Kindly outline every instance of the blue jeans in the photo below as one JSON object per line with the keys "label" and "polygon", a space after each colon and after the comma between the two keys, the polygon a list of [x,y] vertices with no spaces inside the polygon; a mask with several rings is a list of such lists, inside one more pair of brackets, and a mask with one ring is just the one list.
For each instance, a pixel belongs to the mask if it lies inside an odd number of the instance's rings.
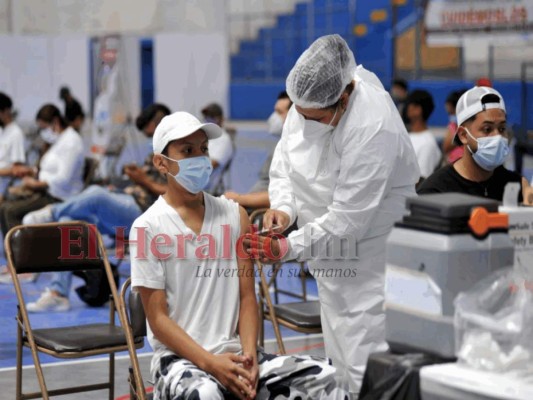
{"label": "blue jeans", "polygon": [[116,227],[126,227],[125,234],[127,237],[131,226],[137,217],[141,215],[142,211],[131,195],[120,193],[114,193],[102,187],[93,185],[89,187],[77,195],[64,202],[52,206],[52,215],[54,220],[57,221],[68,219],[75,220],[82,220],[96,225],[100,233],[114,236]]}
{"label": "blue jeans", "polygon": [[[114,193],[102,187],[93,185],[89,187],[79,194],[62,203],[52,205],[52,216],[55,221],[66,220],[82,220],[96,225],[98,230],[103,234],[115,236],[117,227],[125,227],[125,236],[129,236],[129,231],[135,219],[141,215],[142,211],[131,195],[120,193]],[[64,297],[68,297],[70,290],[72,278],[72,272],[57,272],[53,274],[50,289],[56,291]]]}

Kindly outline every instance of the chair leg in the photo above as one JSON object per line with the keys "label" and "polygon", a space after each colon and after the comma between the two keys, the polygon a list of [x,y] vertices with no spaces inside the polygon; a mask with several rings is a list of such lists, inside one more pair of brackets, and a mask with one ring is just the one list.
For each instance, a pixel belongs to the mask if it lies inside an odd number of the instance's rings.
{"label": "chair leg", "polygon": [[129,370],[129,374],[128,379],[130,390],[130,400],[137,400],[138,397],[136,391],[136,384],[135,377],[133,372],[133,368],[130,366],[128,370]]}
{"label": "chair leg", "polygon": [[259,288],[260,293],[258,305],[259,315],[259,345],[264,348],[264,330],[265,332],[264,326],[265,322],[264,315],[264,303],[262,299],[263,298],[262,287]]}
{"label": "chair leg", "polygon": [[114,400],[114,396],[115,376],[115,355],[116,354],[112,353],[109,356],[109,382],[110,386],[109,391],[109,400]]}
{"label": "chair leg", "polygon": [[22,354],[23,350],[22,341],[23,339],[22,330],[19,324],[17,322],[17,338],[16,361],[16,400],[22,399],[22,376],[23,372],[22,367]]}
{"label": "chair leg", "polygon": [[274,289],[274,296],[275,304],[279,304],[279,296],[278,292],[277,277],[277,270],[276,273],[274,277],[273,283]]}
{"label": "chair leg", "polygon": [[305,271],[305,265],[302,261],[300,264],[300,276],[302,287],[302,295],[304,303],[306,300],[307,302],[307,289],[306,280],[307,282]]}
{"label": "chair leg", "polygon": [[[21,400],[22,396],[22,360],[23,334],[21,325],[23,320],[27,320],[27,314],[24,319],[20,306],[18,306],[17,319],[17,383],[16,392],[19,392],[20,398]],[[38,381],[41,390],[42,400],[49,400],[49,397],[39,357],[32,333],[28,331],[28,339]]]}
{"label": "chair leg", "polygon": [[48,390],[47,389],[39,357],[36,349],[32,346],[30,346],[34,362],[36,372],[39,383],[41,389],[42,399],[45,400],[49,400]]}

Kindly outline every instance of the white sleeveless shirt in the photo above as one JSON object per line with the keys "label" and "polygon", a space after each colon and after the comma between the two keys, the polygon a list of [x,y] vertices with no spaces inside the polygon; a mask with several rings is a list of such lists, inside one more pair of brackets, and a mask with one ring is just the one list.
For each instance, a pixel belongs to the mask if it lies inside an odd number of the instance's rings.
{"label": "white sleeveless shirt", "polygon": [[[240,232],[240,215],[238,203],[222,198],[216,198],[204,192],[205,206],[205,214],[201,232],[198,236],[186,226],[179,214],[161,197],[142,215],[133,223],[130,235],[130,244],[132,287],[140,286],[155,289],[164,289],[166,293],[169,317],[183,329],[201,346],[213,354],[242,351],[237,331],[240,301],[238,265],[236,255],[236,245]],[[148,339],[154,351],[152,362],[152,375],[159,366],[160,357],[174,353],[155,338],[152,331],[148,328]]]}

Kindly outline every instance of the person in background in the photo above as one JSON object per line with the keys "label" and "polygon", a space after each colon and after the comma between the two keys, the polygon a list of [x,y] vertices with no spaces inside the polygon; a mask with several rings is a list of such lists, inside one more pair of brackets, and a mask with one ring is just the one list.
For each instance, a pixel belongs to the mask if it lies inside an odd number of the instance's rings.
{"label": "person in background", "polygon": [[22,180],[22,187],[31,191],[31,195],[24,199],[7,201],[0,206],[0,225],[4,236],[13,227],[20,224],[27,213],[41,208],[46,205],[63,201],[79,193],[83,187],[82,177],[84,160],[84,151],[82,139],[75,130],[69,127],[57,107],[51,104],[46,104],[37,112],[36,121],[42,132],[46,132],[46,137],[54,138],[53,143],[41,159],[38,170],[28,167],[19,173],[24,176]]}
{"label": "person in background", "polygon": [[459,146],[453,141],[458,127],[456,112],[456,106],[459,99],[465,92],[465,90],[458,90],[449,93],[445,101],[445,108],[448,115],[448,123],[445,137],[441,147],[445,157],[446,164],[452,164],[463,156],[463,146]]}
{"label": "person in background", "polygon": [[[144,168],[133,165],[126,166],[125,172],[130,179],[129,185],[122,189],[108,188],[92,185],[79,194],[65,202],[45,207],[41,209],[27,214],[23,220],[23,224],[37,224],[55,221],[70,220],[82,220],[94,224],[101,233],[106,235],[115,236],[117,228],[125,228],[125,236],[129,236],[129,230],[134,220],[153,204],[157,197],[166,191],[166,180],[153,165],[152,154],[146,159]],[[72,272],[61,272],[53,274],[51,283],[36,301],[27,304],[28,312],[66,311],[70,308],[69,296],[72,280]],[[148,137],[152,137],[157,126],[163,117],[170,114],[169,108],[162,104],[157,103],[145,108],[136,120],[136,127]]]}
{"label": "person in background", "polygon": [[463,193],[502,201],[505,187],[507,183],[516,182],[521,184],[521,191],[518,199],[526,204],[531,204],[533,200],[532,190],[527,181],[520,175],[504,168],[503,164],[509,153],[509,134],[506,117],[506,109],[503,97],[494,89],[486,87],[474,87],[463,94],[457,102],[457,118],[458,128],[454,140],[457,145],[464,147],[464,155],[452,165],[441,168],[421,183],[417,190],[418,194],[453,192]]}
{"label": "person in background", "polygon": [[[329,35],[317,39],[299,58],[287,77],[286,90],[294,104],[289,111],[280,141],[276,148],[271,166],[269,192],[271,207],[265,214],[263,225],[264,229],[275,229],[276,233],[284,232],[297,219],[298,228],[286,237],[287,251],[281,259],[271,255],[282,255],[279,241],[258,235],[247,236],[243,241],[249,252],[264,262],[306,261],[318,284],[325,352],[350,387],[350,394],[354,399],[359,393],[369,354],[388,349],[385,339],[385,318],[383,310],[385,276],[385,248],[387,238],[393,226],[404,215],[406,199],[416,194],[415,189],[420,173],[413,147],[397,109],[376,75],[355,64],[354,54],[340,35]],[[340,239],[346,245],[343,252],[337,245]],[[335,272],[326,276],[319,272],[324,270]]]}
{"label": "person in background", "polygon": [[425,179],[434,172],[440,163],[442,155],[434,135],[428,128],[427,122],[434,109],[434,104],[433,99],[430,93],[424,90],[415,90],[409,94],[406,100],[405,107],[405,114],[410,128],[409,132],[409,136],[415,152],[420,169],[421,178]]}
{"label": "person in background", "polygon": [[[224,193],[225,197],[235,201],[247,209],[251,210],[270,207],[270,202],[268,194],[268,186],[270,181],[269,174],[271,163],[275,148],[270,153],[261,168],[259,175],[259,179],[252,188],[249,193],[241,194],[234,192],[228,192]],[[278,95],[273,112],[268,119],[268,129],[269,133],[277,137],[281,137],[284,123],[292,103],[286,91],[282,91]]]}
{"label": "person in background", "polygon": [[13,109],[13,104],[11,98],[4,93],[0,92],[0,183],[0,199],[2,199],[5,191],[11,179],[16,176],[17,165],[22,165],[26,162],[25,151],[24,134],[22,130],[15,121]]}
{"label": "person in background", "polygon": [[222,135],[218,138],[210,142],[209,152],[213,168],[213,172],[209,183],[205,190],[216,195],[224,193],[221,189],[224,185],[222,181],[225,170],[229,165],[234,155],[234,144],[232,138],[224,128],[224,114],[221,106],[216,103],[211,103],[201,110],[202,115],[205,122],[213,123],[222,128]]}
{"label": "person in background", "polygon": [[81,133],[82,127],[85,120],[85,114],[82,109],[80,104],[78,102],[66,107],[65,114],[65,118],[68,124],[75,130],[79,133]]}
{"label": "person in background", "polygon": [[[83,187],[82,177],[84,160],[84,149],[82,140],[78,133],[68,125],[57,107],[51,104],[45,104],[38,112],[36,118],[37,125],[41,130],[41,136],[50,139],[51,145],[40,160],[38,168],[25,166],[17,166],[15,174],[23,179],[19,189],[21,194],[19,198],[4,201],[0,206],[0,227],[4,237],[11,228],[22,223],[23,217],[28,213],[50,204],[66,200],[79,193]],[[3,274],[0,278],[0,283],[9,283],[12,279],[7,275]],[[27,280],[33,280],[33,276],[29,275]]]}
{"label": "person in background", "polygon": [[408,85],[407,81],[401,78],[395,78],[392,82],[390,93],[393,100],[401,116],[403,116],[403,114],[408,94]]}
{"label": "person in background", "polygon": [[78,100],[73,97],[70,90],[66,85],[60,88],[59,94],[59,98],[64,102],[64,115],[71,114],[79,114],[78,110],[82,110],[81,105]]}

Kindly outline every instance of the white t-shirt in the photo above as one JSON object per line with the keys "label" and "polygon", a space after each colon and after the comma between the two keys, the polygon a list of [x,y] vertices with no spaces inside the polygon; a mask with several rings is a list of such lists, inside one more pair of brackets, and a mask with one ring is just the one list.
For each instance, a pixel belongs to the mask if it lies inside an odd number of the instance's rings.
{"label": "white t-shirt", "polygon": [[40,162],[39,180],[48,183],[48,193],[58,199],[65,200],[74,195],[78,194],[83,188],[84,147],[82,139],[78,133],[72,128],[68,127],[59,137],[57,141],[49,148],[42,158]]}
{"label": "white t-shirt", "polygon": [[233,155],[233,147],[232,140],[229,134],[222,128],[222,135],[218,138],[209,141],[209,155],[210,159],[216,161],[219,165],[213,172],[210,178],[209,184],[205,190],[209,191],[215,188],[213,186],[217,184],[224,169],[231,159]]}
{"label": "white t-shirt", "polygon": [[441,161],[442,154],[435,137],[431,131],[425,130],[426,131],[416,133],[410,132],[409,134],[417,159],[420,169],[420,174],[422,178],[427,178],[435,171]]}
{"label": "white t-shirt", "polygon": [[[144,287],[165,290],[167,301],[169,317],[190,335],[198,344],[213,354],[242,351],[237,331],[240,302],[239,281],[235,246],[240,233],[240,214],[238,204],[223,197],[214,197],[204,192],[205,206],[205,214],[202,228],[199,236],[186,226],[179,214],[161,197],[142,215],[135,221],[130,232],[130,246],[132,287]],[[154,351],[151,367],[153,375],[158,367],[160,357],[174,353],[155,338],[148,326],[148,339]],[[163,242],[166,234],[173,244],[166,246],[160,245],[155,249],[170,256],[154,253],[151,242],[159,234],[157,241]],[[213,243],[211,250],[207,251],[208,243]],[[208,254],[210,258],[202,257],[197,254]],[[144,238],[144,246],[138,243]],[[184,240],[188,236],[191,240]]]}
{"label": "white t-shirt", "polygon": [[[14,121],[0,130],[0,168],[9,168],[15,163],[25,163],[24,133],[20,128]],[[11,177],[2,177],[0,180],[0,194],[3,193]]]}

